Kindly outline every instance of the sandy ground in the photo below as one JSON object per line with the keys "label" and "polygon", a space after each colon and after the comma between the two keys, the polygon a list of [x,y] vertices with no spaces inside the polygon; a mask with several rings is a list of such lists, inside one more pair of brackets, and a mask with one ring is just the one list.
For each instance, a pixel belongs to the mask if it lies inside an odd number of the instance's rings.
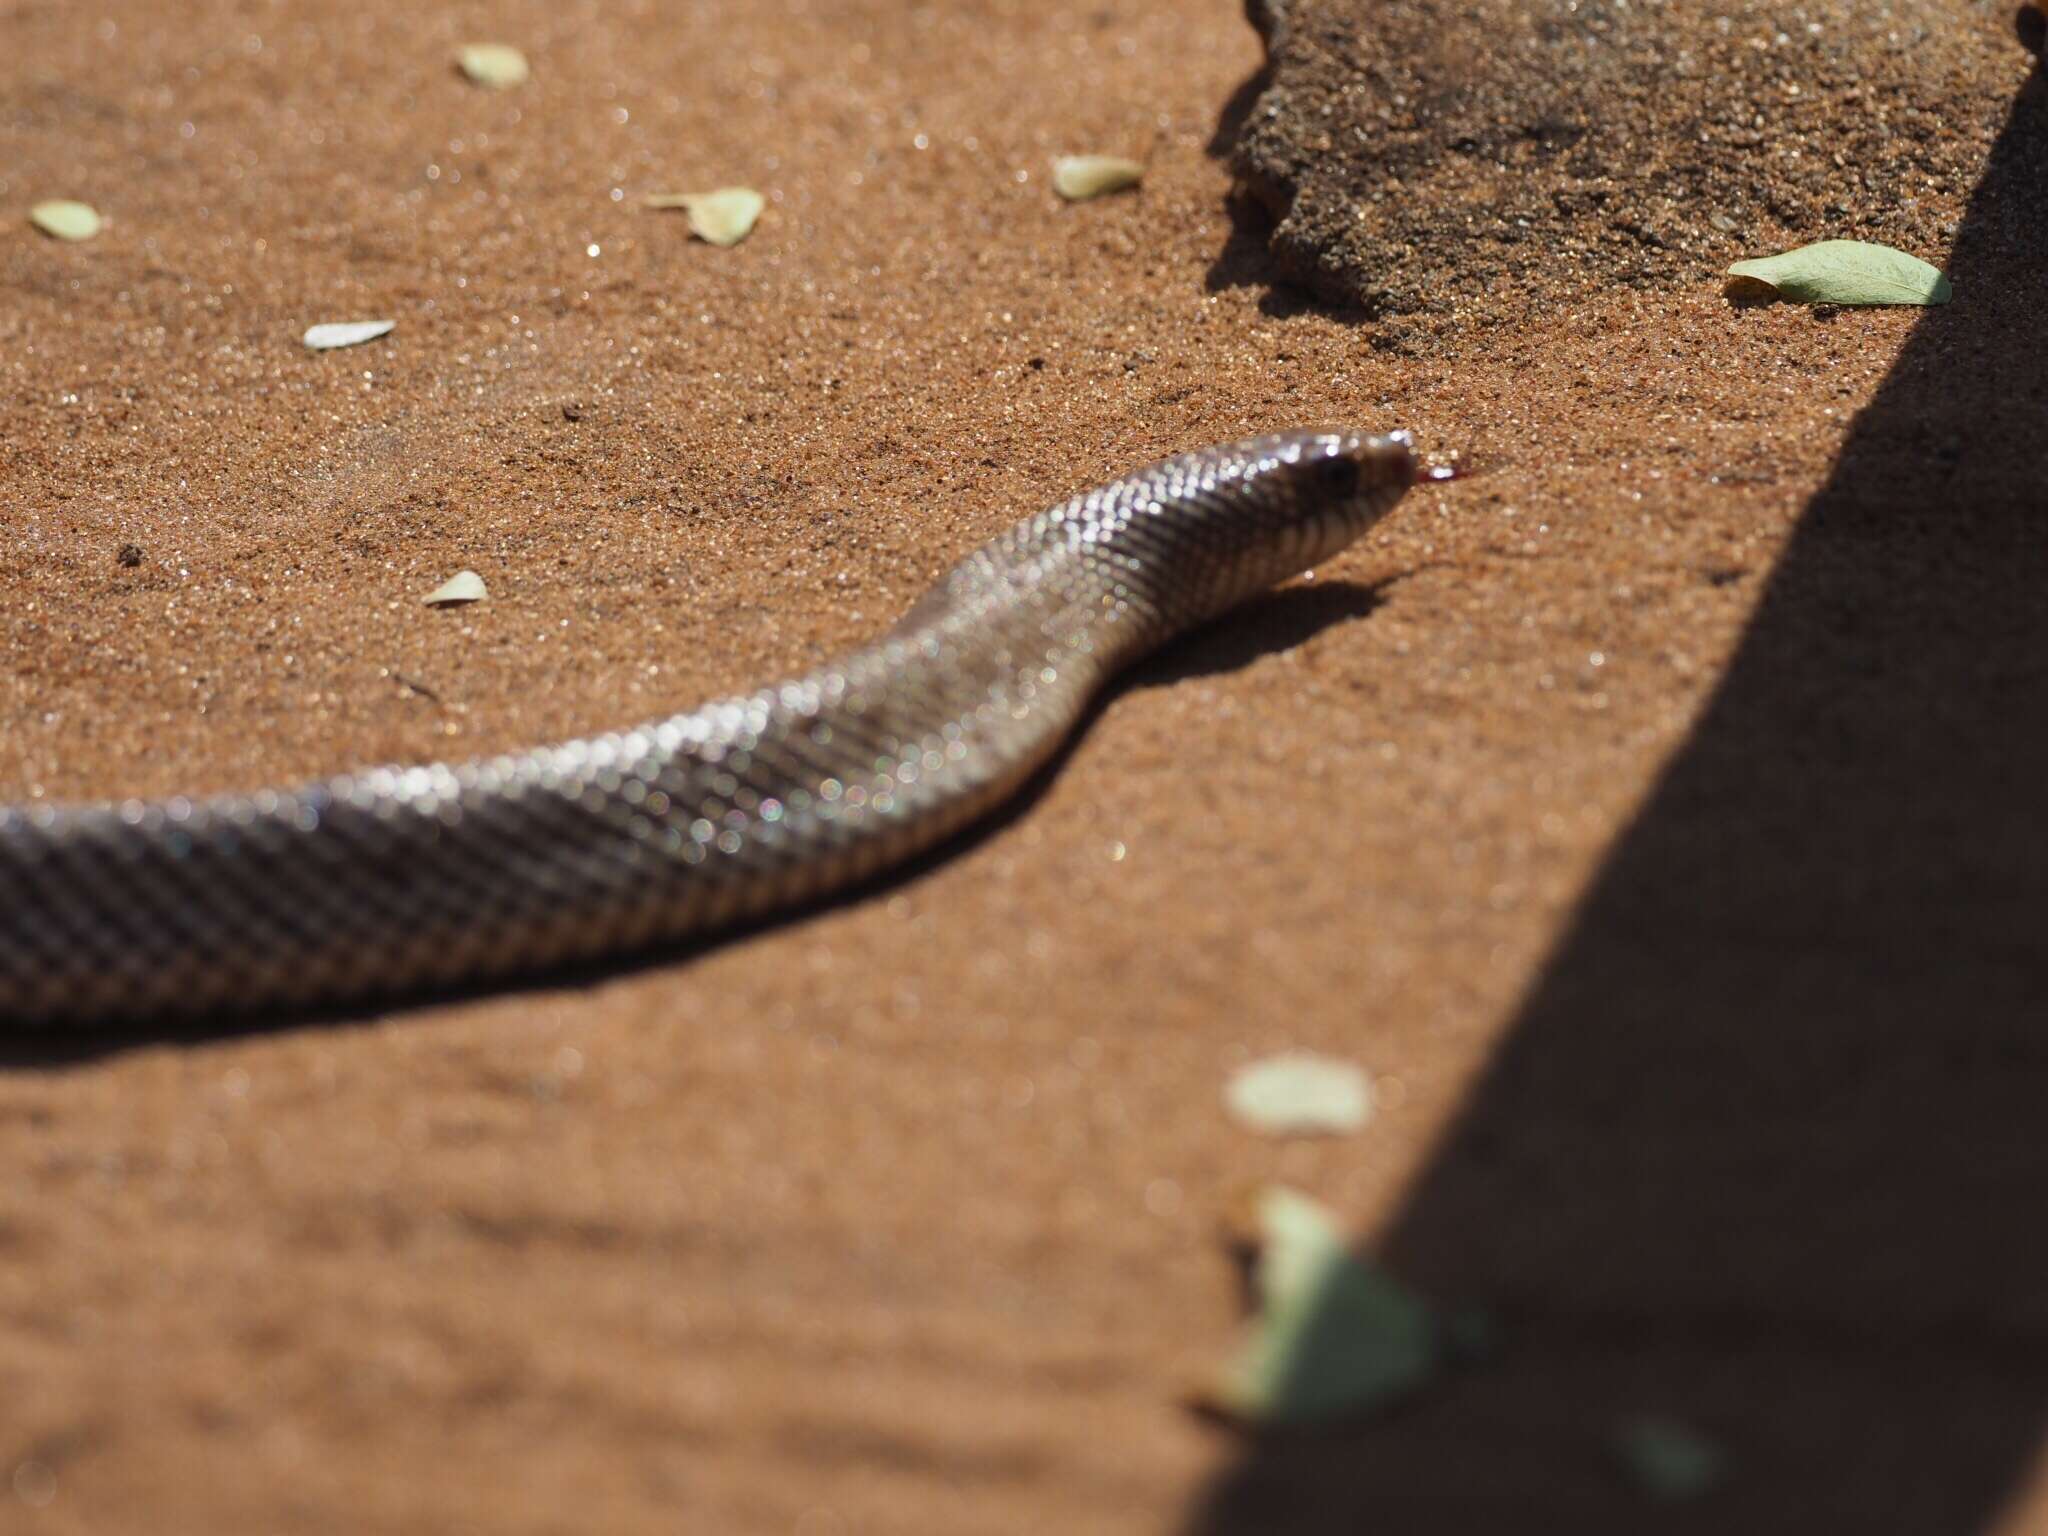
{"label": "sandy ground", "polygon": [[[1201,1532],[1534,1527],[1960,1531],[2048,1522],[2032,1472],[2048,1399],[2042,1147],[2048,610],[2038,471],[2048,96],[2001,8],[1950,3],[1960,176],[1920,194],[1952,239],[1956,303],[1930,314],[1732,307],[1708,251],[1656,281],[1539,300],[1402,351],[1271,286],[1263,227],[1230,209],[1218,135],[1261,67],[1260,42],[1228,0],[481,5],[15,0],[0,17],[0,799],[220,789],[382,759],[487,751],[689,705],[872,633],[946,563],[1023,512],[1155,455],[1253,430],[1326,422],[1412,427],[1433,450],[1478,442],[1495,474],[1415,498],[1372,542],[1152,668],[1114,700],[1023,813],[878,895],[675,962],[449,1004],[226,1035],[10,1046],[0,1122],[0,1528],[30,1531]],[[1307,1440],[1254,1445],[1187,1414],[1181,1395],[1235,1338],[1238,1294],[1214,1230],[1245,1185],[1276,1176],[1334,1202],[1417,1284],[1494,1310],[1505,1350],[1390,1419]],[[1277,1145],[1233,1128],[1218,1097],[1234,1066],[1284,1046],[1339,1052],[1378,1074],[1382,1111],[1355,1139]],[[1680,1415],[1728,1448],[1727,1486],[1693,1505],[1652,1511],[1606,1455],[1617,1415]],[[771,209],[746,245],[713,251],[639,196],[731,182],[762,186]],[[1135,151],[1152,166],[1138,194],[1067,208],[1045,185],[1050,154]],[[453,46],[483,36],[521,44],[533,81],[490,95],[448,69]],[[89,246],[44,241],[20,217],[43,196],[84,197],[111,221]],[[311,322],[387,314],[390,339],[317,357],[296,341]],[[434,612],[416,598],[465,565],[491,583],[488,605]]]}

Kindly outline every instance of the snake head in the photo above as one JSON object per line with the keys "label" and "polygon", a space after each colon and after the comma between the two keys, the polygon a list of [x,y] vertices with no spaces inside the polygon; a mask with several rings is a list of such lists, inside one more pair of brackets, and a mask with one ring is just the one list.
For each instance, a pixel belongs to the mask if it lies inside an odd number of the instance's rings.
{"label": "snake head", "polygon": [[1409,488],[1428,475],[1417,458],[1410,433],[1400,431],[1377,435],[1353,431],[1297,432],[1265,441],[1271,455],[1265,473],[1283,483],[1302,511],[1363,519],[1359,532],[1391,508]]}
{"label": "snake head", "polygon": [[1385,516],[1418,481],[1428,477],[1406,432],[1374,435],[1351,430],[1289,433],[1240,445],[1246,461],[1245,486],[1263,505],[1268,550],[1277,563],[1266,579],[1277,579],[1312,566],[1349,546]]}
{"label": "snake head", "polygon": [[[1382,495],[1390,506],[1406,489],[1429,475],[1415,455],[1412,435],[1404,429],[1380,435],[1353,432],[1335,433],[1329,463],[1356,465],[1357,486],[1352,494]],[[1341,479],[1343,471],[1327,471]]]}

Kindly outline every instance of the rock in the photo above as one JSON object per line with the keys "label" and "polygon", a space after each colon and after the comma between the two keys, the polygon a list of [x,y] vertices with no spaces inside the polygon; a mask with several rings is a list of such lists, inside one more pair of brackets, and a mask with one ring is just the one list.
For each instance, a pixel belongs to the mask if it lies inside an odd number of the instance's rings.
{"label": "rock", "polygon": [[1830,237],[1879,241],[1941,261],[1944,232],[2033,61],[2013,38],[2008,18],[1935,0],[1897,0],[1883,8],[1826,0],[1796,9],[1742,0],[1251,0],[1247,11],[1268,45],[1266,81],[1237,134],[1232,161],[1244,186],[1277,222],[1270,239],[1279,275],[1334,303],[1382,315],[1482,317],[1502,298],[1553,304],[1618,284],[1658,288],[1708,281],[1732,259]]}

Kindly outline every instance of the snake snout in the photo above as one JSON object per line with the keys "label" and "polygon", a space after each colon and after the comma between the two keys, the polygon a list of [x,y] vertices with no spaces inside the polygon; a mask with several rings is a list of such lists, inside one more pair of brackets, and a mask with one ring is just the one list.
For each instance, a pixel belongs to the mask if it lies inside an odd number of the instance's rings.
{"label": "snake snout", "polygon": [[1339,452],[1360,466],[1362,482],[1376,488],[1406,488],[1416,483],[1421,473],[1420,463],[1416,456],[1410,434],[1404,430],[1382,435],[1352,433],[1345,435]]}

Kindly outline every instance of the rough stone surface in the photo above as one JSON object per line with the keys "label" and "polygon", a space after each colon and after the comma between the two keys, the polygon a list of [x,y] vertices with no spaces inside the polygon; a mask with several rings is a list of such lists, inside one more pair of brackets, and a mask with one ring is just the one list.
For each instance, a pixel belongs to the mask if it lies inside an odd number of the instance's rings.
{"label": "rough stone surface", "polygon": [[1957,13],[1993,7],[1940,0],[1786,6],[1751,0],[1480,0],[1453,7],[1430,0],[1248,0],[1247,11],[1268,44],[1268,79],[1238,137],[1234,164],[1246,188],[1279,220],[1271,240],[1282,274],[1328,300],[1384,316],[1495,314],[1502,291],[1554,300],[1617,284],[1666,287],[1715,275],[1731,260],[1821,238],[1867,238],[1938,258],[1955,229],[1931,192],[1951,196],[1966,186],[2009,103],[1967,87],[2006,40]]}

